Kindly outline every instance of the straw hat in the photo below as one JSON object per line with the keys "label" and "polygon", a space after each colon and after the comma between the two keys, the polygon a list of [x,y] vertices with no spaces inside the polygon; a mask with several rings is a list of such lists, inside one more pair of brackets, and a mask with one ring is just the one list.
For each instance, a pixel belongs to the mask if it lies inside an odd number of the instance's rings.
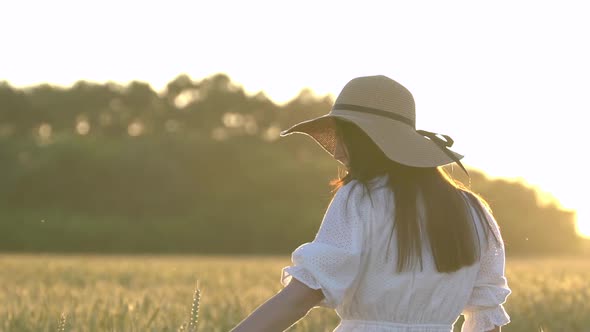
{"label": "straw hat", "polygon": [[325,151],[334,156],[336,136],[333,118],[338,118],[352,122],[365,132],[384,153],[389,159],[405,165],[417,167],[433,167],[456,162],[469,175],[461,163],[462,155],[449,149],[453,144],[452,137],[422,130],[416,130],[415,123],[415,104],[412,94],[403,86],[397,82],[383,75],[354,78],[345,85],[328,114],[298,123],[287,129],[280,132],[281,137],[296,133],[306,134],[315,140]]}

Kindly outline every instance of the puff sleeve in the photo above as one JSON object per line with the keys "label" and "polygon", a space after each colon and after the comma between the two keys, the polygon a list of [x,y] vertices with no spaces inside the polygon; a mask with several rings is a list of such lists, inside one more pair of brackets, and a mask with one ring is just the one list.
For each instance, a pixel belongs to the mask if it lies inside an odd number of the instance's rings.
{"label": "puff sleeve", "polygon": [[325,298],[317,305],[334,309],[340,305],[358,277],[363,246],[363,222],[367,221],[369,210],[360,203],[360,194],[363,189],[361,182],[354,186],[357,180],[353,180],[340,188],[333,197],[324,215],[319,229],[313,241],[303,244],[294,250],[291,256],[292,265],[282,269],[281,282],[284,287],[290,282],[291,278],[295,278],[313,289],[321,289]]}
{"label": "puff sleeve", "polygon": [[[493,231],[493,234],[489,233],[489,227],[484,227],[488,234],[487,244],[483,247],[480,265],[473,290],[467,304],[462,313],[465,319],[461,331],[464,332],[479,332],[492,330],[496,326],[502,326],[510,323],[510,318],[503,306],[511,290],[508,286],[505,274],[505,250],[498,224],[492,214],[480,203],[487,220],[483,221],[490,224]],[[494,238],[494,234],[501,241],[499,242]]]}

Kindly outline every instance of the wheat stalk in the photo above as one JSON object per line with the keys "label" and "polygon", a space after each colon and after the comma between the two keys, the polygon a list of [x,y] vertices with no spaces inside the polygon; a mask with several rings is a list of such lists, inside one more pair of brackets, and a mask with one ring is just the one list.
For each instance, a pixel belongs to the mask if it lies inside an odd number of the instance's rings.
{"label": "wheat stalk", "polygon": [[199,304],[201,293],[199,287],[199,282],[197,278],[196,285],[193,297],[193,302],[191,312],[188,329],[189,332],[196,332],[198,328],[197,324],[198,322],[198,318]]}
{"label": "wheat stalk", "polygon": [[61,315],[58,325],[57,331],[60,332],[64,332],[66,331],[67,319],[67,314],[64,312],[62,312]]}

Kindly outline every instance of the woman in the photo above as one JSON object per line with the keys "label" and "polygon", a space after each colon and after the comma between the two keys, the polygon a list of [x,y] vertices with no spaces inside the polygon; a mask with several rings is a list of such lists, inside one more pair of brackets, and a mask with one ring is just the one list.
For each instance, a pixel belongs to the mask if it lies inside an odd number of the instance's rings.
{"label": "woman", "polygon": [[449,332],[460,315],[465,316],[462,332],[500,331],[500,327],[511,321],[502,304],[511,292],[504,275],[505,263],[504,245],[499,228],[485,200],[450,178],[440,166],[455,162],[467,173],[460,160],[463,156],[449,149],[454,141],[444,134],[444,140],[434,133],[415,129],[415,105],[411,93],[399,83],[385,76],[356,77],[344,87],[329,114],[302,122],[282,132],[281,137],[297,132],[309,135],[324,149],[347,168],[348,173],[344,178],[331,182],[337,190],[330,203],[314,240],[298,247],[292,254],[293,265],[283,268],[281,282],[285,287],[239,324],[232,332],[270,332],[283,331],[304,316],[314,305],[335,309],[341,320],[335,331],[393,332]]}

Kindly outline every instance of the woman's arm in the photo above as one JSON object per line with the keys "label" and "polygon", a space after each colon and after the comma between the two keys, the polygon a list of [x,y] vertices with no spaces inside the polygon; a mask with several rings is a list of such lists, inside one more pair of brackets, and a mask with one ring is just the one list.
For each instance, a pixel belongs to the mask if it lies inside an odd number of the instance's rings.
{"label": "woman's arm", "polygon": [[229,332],[277,332],[284,331],[307,314],[307,312],[324,298],[322,291],[312,289],[294,278],[293,278],[289,284],[278,293],[260,306],[252,313]]}

